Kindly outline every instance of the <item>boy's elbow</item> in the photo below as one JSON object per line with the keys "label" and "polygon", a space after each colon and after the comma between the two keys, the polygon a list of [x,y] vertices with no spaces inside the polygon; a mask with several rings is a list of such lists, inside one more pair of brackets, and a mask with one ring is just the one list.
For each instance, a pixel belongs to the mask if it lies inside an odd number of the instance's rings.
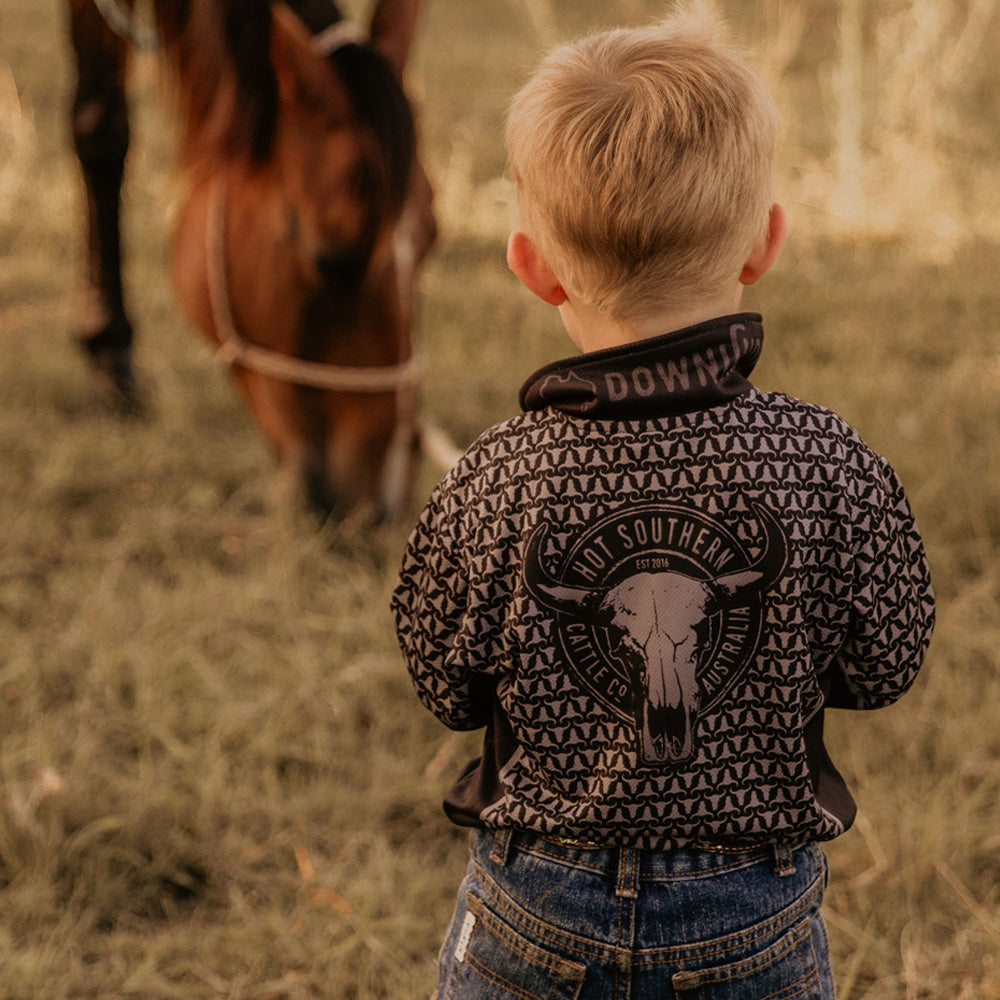
{"label": "boy's elbow", "polygon": [[489,717],[484,718],[474,715],[459,715],[446,720],[441,719],[445,726],[452,731],[461,733],[470,732],[484,728],[489,723]]}
{"label": "boy's elbow", "polygon": [[879,622],[877,627],[860,629],[841,649],[836,659],[836,667],[829,705],[833,706],[865,710],[883,708],[893,704],[911,688],[923,665],[935,624],[935,609],[932,591],[928,585],[918,594],[915,587],[904,612]]}
{"label": "boy's elbow", "polygon": [[873,710],[890,706],[908,692],[916,680],[924,661],[927,643],[922,640],[916,648],[909,646],[904,649],[887,650],[878,655],[861,658],[851,654],[851,650],[841,650],[828,701],[828,706],[864,710]]}
{"label": "boy's elbow", "polygon": [[458,732],[467,732],[481,728],[489,722],[491,713],[465,699],[453,698],[439,699],[418,691],[418,697],[426,709],[441,723],[448,729]]}

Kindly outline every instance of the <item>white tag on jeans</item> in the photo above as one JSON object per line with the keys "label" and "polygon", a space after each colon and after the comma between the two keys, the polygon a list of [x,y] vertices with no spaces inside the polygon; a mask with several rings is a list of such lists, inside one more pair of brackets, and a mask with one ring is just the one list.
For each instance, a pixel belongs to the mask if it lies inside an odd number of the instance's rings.
{"label": "white tag on jeans", "polygon": [[475,915],[468,911],[464,918],[456,946],[455,955],[455,961],[460,964],[464,959],[467,949],[476,921]]}

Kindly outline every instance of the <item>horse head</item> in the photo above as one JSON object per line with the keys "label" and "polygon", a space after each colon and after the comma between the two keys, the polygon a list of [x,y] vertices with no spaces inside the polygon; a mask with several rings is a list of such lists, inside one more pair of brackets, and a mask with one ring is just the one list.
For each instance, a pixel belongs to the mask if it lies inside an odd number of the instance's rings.
{"label": "horse head", "polygon": [[[412,38],[412,20],[401,18],[402,41],[394,34],[383,9],[397,0],[382,0],[376,10],[371,44],[363,44],[345,31],[329,53],[322,50],[300,20],[283,4],[268,5],[267,63],[252,73],[247,53],[234,55],[235,79],[208,119],[234,111],[246,86],[260,89],[250,102],[273,109],[273,128],[254,132],[242,156],[232,138],[187,159],[190,192],[176,227],[173,258],[174,284],[187,316],[226,351],[237,383],[286,474],[320,513],[342,515],[362,508],[391,517],[405,504],[413,471],[417,434],[412,365],[412,323],[416,268],[435,238],[430,187],[418,161],[412,115],[400,82],[404,40]],[[259,52],[259,32],[245,34]]]}

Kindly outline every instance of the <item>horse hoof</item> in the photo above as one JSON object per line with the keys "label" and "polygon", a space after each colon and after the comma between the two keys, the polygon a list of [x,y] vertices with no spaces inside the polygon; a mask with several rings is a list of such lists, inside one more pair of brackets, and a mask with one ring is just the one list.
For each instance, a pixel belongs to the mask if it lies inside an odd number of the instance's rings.
{"label": "horse hoof", "polygon": [[126,348],[109,348],[90,355],[93,374],[93,382],[96,398],[102,407],[115,415],[126,418],[138,418],[145,415],[145,405],[136,380],[132,364],[131,351]]}

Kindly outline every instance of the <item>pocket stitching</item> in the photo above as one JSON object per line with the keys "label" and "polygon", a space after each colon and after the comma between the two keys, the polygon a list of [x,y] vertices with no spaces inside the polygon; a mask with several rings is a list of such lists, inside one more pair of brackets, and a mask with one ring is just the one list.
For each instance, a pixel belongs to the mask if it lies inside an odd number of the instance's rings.
{"label": "pocket stitching", "polygon": [[[738,962],[704,969],[678,973],[673,978],[674,986],[682,990],[697,989],[706,984],[731,982],[736,979],[745,977],[771,964],[784,955],[802,946],[812,935],[808,916],[765,950]],[[796,981],[769,996],[791,1000],[802,995],[804,990],[819,983],[819,972],[814,953],[813,961]],[[796,992],[789,995],[788,990],[794,988]],[[765,996],[760,1000],[769,1000]]]}
{"label": "pocket stitching", "polygon": [[[553,997],[562,985],[573,987],[572,997],[576,997],[586,975],[586,966],[549,952],[523,937],[492,913],[478,897],[469,893],[466,898],[467,911],[475,915],[477,921],[515,953],[545,971],[552,976],[552,984],[548,996]],[[498,973],[483,964],[470,947],[464,959],[483,979],[525,1000],[544,1000],[504,978]]]}
{"label": "pocket stitching", "polygon": [[[586,971],[585,966],[547,951],[526,938],[499,918],[475,895],[469,894],[466,901],[468,910],[491,929],[502,941],[536,964],[566,978],[582,981]],[[569,969],[568,975],[563,969]]]}

